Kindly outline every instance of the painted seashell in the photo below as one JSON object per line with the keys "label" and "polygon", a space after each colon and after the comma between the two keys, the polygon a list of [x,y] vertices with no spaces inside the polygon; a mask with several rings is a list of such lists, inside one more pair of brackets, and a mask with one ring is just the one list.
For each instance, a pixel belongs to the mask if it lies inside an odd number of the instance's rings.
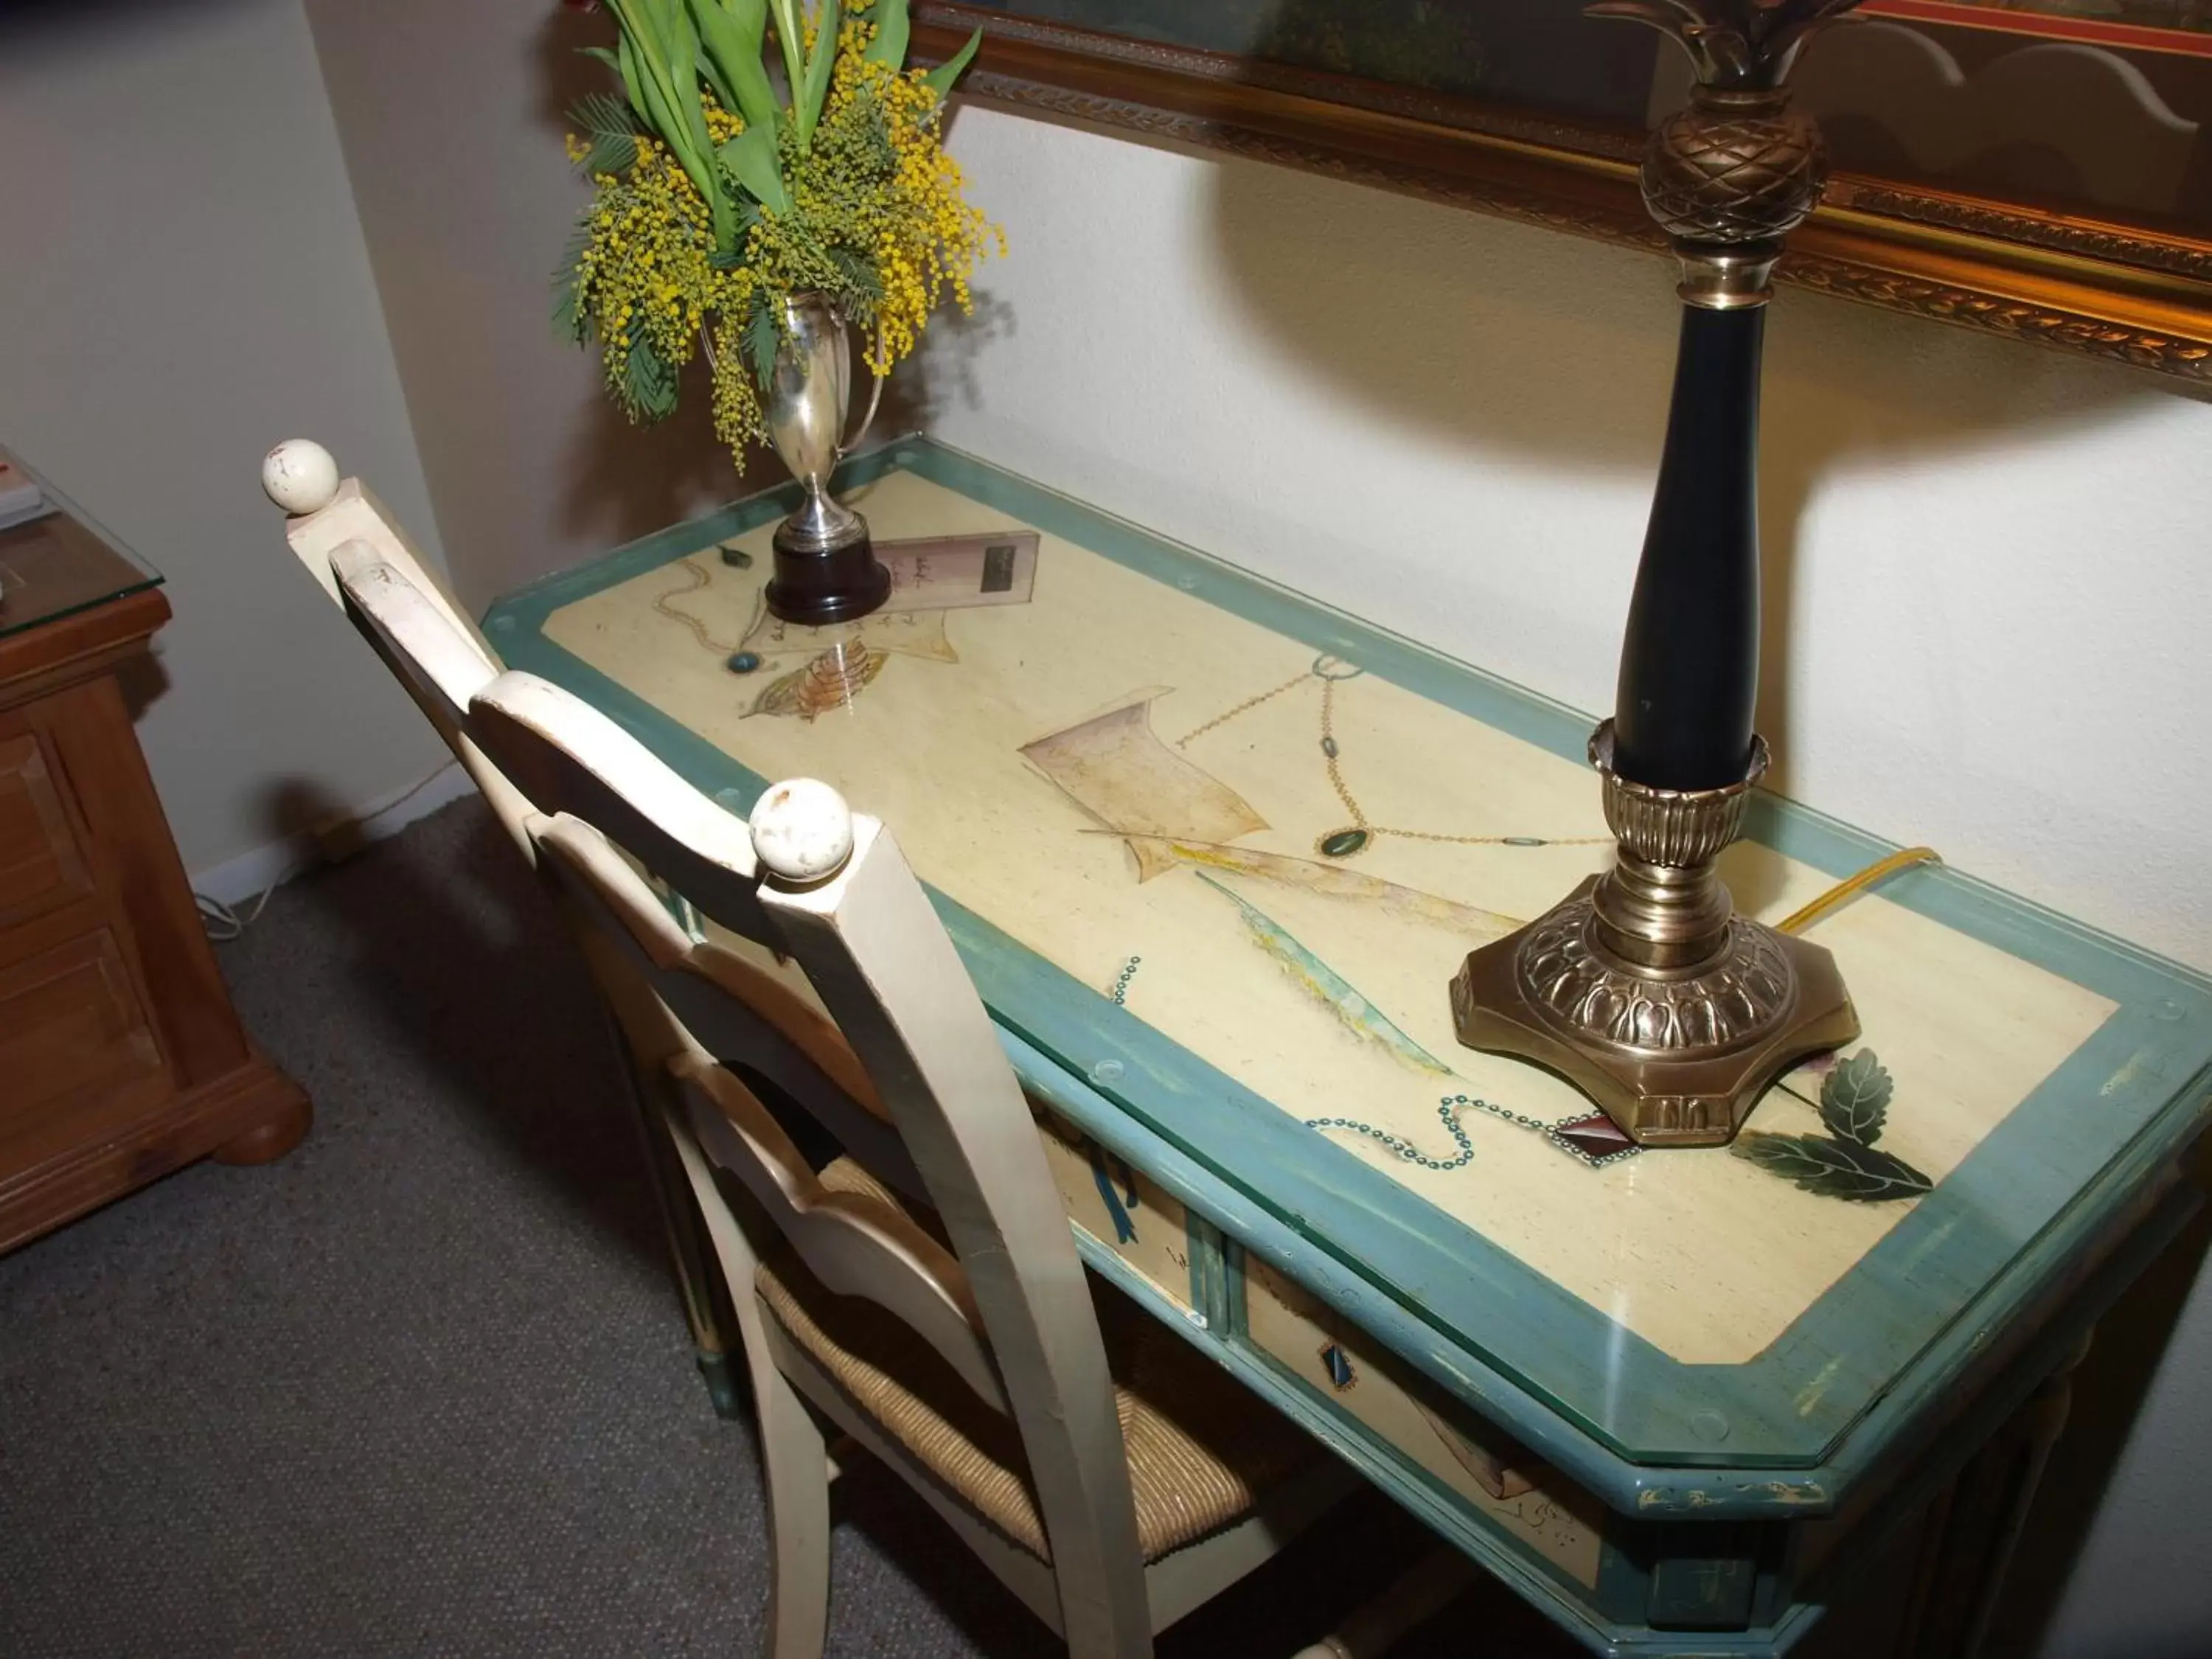
{"label": "painted seashell", "polygon": [[764,689],[746,715],[796,716],[810,723],[823,714],[849,706],[882,670],[889,656],[856,640],[843,641],[819,653],[799,669],[779,678]]}

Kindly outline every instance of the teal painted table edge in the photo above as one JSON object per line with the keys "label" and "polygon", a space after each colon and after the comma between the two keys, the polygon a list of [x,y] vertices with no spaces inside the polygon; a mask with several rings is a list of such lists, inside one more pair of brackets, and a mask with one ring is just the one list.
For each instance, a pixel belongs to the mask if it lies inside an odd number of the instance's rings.
{"label": "teal painted table edge", "polygon": [[[1176,1047],[955,902],[937,899],[1027,1082],[1109,1146],[1613,1507],[1648,1519],[1790,1518],[1831,1513],[2015,1320],[2081,1262],[2114,1244],[2199,1125],[2212,1061],[2212,987],[2201,976],[1948,869],[1923,869],[1891,883],[1884,896],[2094,988],[2119,1006],[2103,1027],[1873,1252],[1762,1355],[1745,1367],[1680,1365],[1435,1210],[1389,1201],[1395,1183]],[[902,466],[1564,756],[1579,757],[1589,717],[1390,635],[932,441],[908,437],[849,463],[840,484],[852,489]],[[698,786],[743,811],[765,781],[544,638],[542,623],[558,607],[780,515],[795,498],[788,487],[662,532],[504,598],[486,614],[486,628],[509,664],[568,686],[628,727]],[[1828,1376],[1814,1408],[1778,1422],[1771,1402],[1797,1397],[1844,1329],[1898,1329],[1897,1309],[1923,1299],[1911,1275],[1935,1240],[1960,1279],[1988,1268],[1980,1290],[1899,1337],[1888,1360],[1850,1376]],[[1752,836],[1813,866],[1842,876],[1890,850],[1887,844],[1799,805],[1762,795],[1752,812]],[[1277,1178],[1259,1195],[1203,1154],[1206,1144],[1250,1149]],[[1592,1375],[1601,1364],[1612,1413],[1585,1409],[1530,1373]],[[1690,1409],[1717,1405],[1735,1425],[1726,1449],[1701,1444],[1686,1427]],[[2100,1174],[2061,1189],[2051,1165],[2017,1156],[2024,1137]],[[1095,1089],[1058,1060],[1086,1050],[1124,1066],[1111,1089]],[[1514,1328],[1517,1353],[1503,1357],[1469,1333]],[[2131,1064],[2134,1119],[2115,1106],[2110,1083]],[[2103,1092],[2096,1113],[2068,1109]]]}

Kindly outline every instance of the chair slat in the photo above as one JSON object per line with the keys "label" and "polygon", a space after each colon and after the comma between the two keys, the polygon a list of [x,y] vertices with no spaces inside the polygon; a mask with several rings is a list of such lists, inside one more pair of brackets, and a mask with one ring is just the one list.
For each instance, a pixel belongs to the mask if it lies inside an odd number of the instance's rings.
{"label": "chair slat", "polygon": [[754,1195],[817,1279],[840,1294],[863,1297],[882,1307],[927,1341],[985,1403],[1003,1413],[1010,1409],[985,1344],[968,1279],[958,1261],[906,1215],[877,1200],[823,1187],[763,1104],[727,1070],[699,1055],[679,1058],[672,1067],[693,1101],[690,1121],[700,1145]]}
{"label": "chair slat", "polygon": [[547,816],[565,812],[593,825],[623,851],[725,927],[751,939],[774,942],[756,897],[757,866],[745,823],[701,793],[607,716],[537,676],[509,670],[478,692],[471,708],[467,732]]}
{"label": "chair slat", "polygon": [[[647,985],[672,1023],[646,1044],[646,1063],[665,1069],[678,1054],[696,1047],[721,1063],[758,1073],[808,1112],[872,1175],[904,1195],[927,1205],[930,1194],[842,1036],[826,1018],[769,975],[711,942],[696,941],[680,927],[640,876],[599,831],[579,818],[564,815],[532,825],[536,841],[566,866],[574,915],[618,961],[595,960],[603,985],[629,976]],[[858,1100],[840,1085],[850,1074],[866,1085],[866,1098]]]}

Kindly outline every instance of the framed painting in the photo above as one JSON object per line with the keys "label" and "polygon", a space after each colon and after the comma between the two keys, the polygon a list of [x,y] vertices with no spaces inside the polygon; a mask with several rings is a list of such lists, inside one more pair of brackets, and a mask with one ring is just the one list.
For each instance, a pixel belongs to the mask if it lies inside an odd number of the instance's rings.
{"label": "framed painting", "polygon": [[[1826,133],[1833,170],[1823,206],[1791,238],[1778,280],[1954,324],[2212,381],[2212,0],[1868,0],[1856,16],[1814,37],[1792,80]],[[1573,0],[913,0],[918,47],[947,54],[980,25],[984,40],[966,94],[1381,185],[1609,240],[1663,249],[1637,191],[1637,162],[1648,127],[1686,100],[1691,79],[1684,56],[1651,31],[1586,16]]]}

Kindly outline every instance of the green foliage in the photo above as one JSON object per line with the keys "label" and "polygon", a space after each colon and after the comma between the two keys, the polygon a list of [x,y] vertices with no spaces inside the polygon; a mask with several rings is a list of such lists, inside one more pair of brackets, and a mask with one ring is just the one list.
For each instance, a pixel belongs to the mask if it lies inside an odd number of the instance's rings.
{"label": "green foliage", "polygon": [[804,37],[799,0],[766,0],[773,10],[775,33],[783,64],[787,87],[795,93],[804,81],[803,44]]}
{"label": "green foliage", "polygon": [[799,153],[804,155],[811,147],[830,86],[831,65],[836,55],[838,36],[842,20],[842,0],[820,0],[817,33],[811,53],[807,59],[794,110]]}
{"label": "green foliage", "polygon": [[982,39],[982,30],[978,27],[962,47],[952,57],[923,76],[924,83],[933,90],[940,100],[948,95],[954,83],[976,53]]}
{"label": "green foliage", "polygon": [[708,57],[720,77],[713,82],[724,107],[739,115],[749,126],[776,131],[783,119],[762,57],[767,15],[766,0],[691,0],[693,16]]}
{"label": "green foliage", "polygon": [[758,383],[765,388],[770,380],[781,339],[781,332],[774,306],[764,294],[757,293],[744,325],[744,349]]}
{"label": "green foliage", "polygon": [[583,258],[592,240],[589,222],[580,224],[572,233],[554,276],[554,326],[558,336],[581,345],[588,332],[588,316],[582,302],[580,279]]}
{"label": "green foliage", "polygon": [[592,94],[580,100],[569,112],[569,120],[589,144],[579,167],[592,175],[626,173],[635,162],[637,152],[635,141],[640,131],[635,117],[626,102],[608,94]]}
{"label": "green foliage", "polygon": [[734,240],[735,208],[715,160],[698,90],[701,43],[686,0],[608,0],[622,30],[617,55],[627,94],[648,131],[665,143],[708,205],[718,246],[729,246]]}
{"label": "green foliage", "polygon": [[757,203],[781,215],[790,212],[790,198],[784,180],[775,129],[765,125],[749,125],[744,131],[720,146],[717,153],[720,161]]}
{"label": "green foliage", "polygon": [[1933,1190],[1933,1182],[1926,1175],[1892,1155],[1849,1139],[1832,1139],[1825,1137],[1746,1131],[1731,1146],[1733,1154],[1792,1181],[1802,1191],[1859,1202],[1875,1202],[1913,1198]]}
{"label": "green foliage", "polygon": [[1870,1049],[1863,1049],[1832,1069],[1821,1090],[1820,1109],[1824,1123],[1835,1136],[1870,1148],[1879,1139],[1893,1090],[1892,1078]]}
{"label": "green foliage", "polygon": [[871,261],[847,247],[830,246],[823,250],[828,258],[838,270],[842,279],[839,287],[848,303],[857,299],[862,307],[872,307],[881,302],[883,291],[879,273]]}
{"label": "green foliage", "polygon": [[648,339],[641,337],[634,340],[625,362],[625,376],[619,393],[631,419],[642,422],[658,422],[672,412],[677,404],[678,380],[676,370],[661,358]]}
{"label": "green foliage", "polygon": [[898,70],[904,64],[911,33],[907,0],[878,0],[870,15],[877,31],[865,54],[866,59]]}
{"label": "green foliage", "polygon": [[[621,76],[621,95],[592,95],[572,111],[571,155],[593,179],[597,193],[556,273],[555,326],[578,343],[597,342],[612,395],[635,421],[657,421],[674,410],[681,371],[706,342],[717,434],[737,447],[763,434],[758,392],[775,372],[784,295],[817,291],[868,338],[870,366],[879,376],[914,349],[928,313],[947,290],[964,308],[975,265],[999,233],[963,199],[960,173],[941,149],[942,90],[973,56],[975,40],[928,78],[902,71],[910,35],[906,0],[605,0],[618,27],[613,47],[587,49]],[[772,78],[773,53],[781,54],[782,76]]]}

